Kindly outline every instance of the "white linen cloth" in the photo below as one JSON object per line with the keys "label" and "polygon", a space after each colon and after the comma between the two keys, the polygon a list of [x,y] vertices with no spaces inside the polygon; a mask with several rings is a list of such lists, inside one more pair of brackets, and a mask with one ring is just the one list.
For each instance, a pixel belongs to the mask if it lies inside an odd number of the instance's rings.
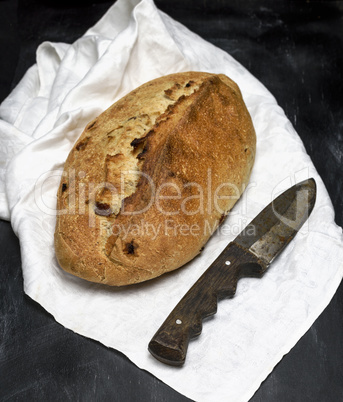
{"label": "white linen cloth", "polygon": [[[181,393],[197,401],[248,401],[274,367],[308,329],[332,298],[343,276],[343,252],[342,231],[334,222],[334,211],[327,192],[300,139],[274,98],[258,80],[228,54],[205,41],[157,9],[152,0],[118,0],[100,21],[73,44],[43,42],[37,50],[37,63],[29,69],[19,84],[2,104],[0,110],[1,159],[0,216],[11,221],[14,230],[20,240],[25,292],[53,315],[58,322],[75,332],[99,341],[122,352],[139,367],[148,371]],[[121,288],[113,288],[90,283],[69,275],[60,269],[54,255],[53,239],[57,188],[65,159],[86,124],[123,95],[148,80],[167,74],[186,70],[195,70],[226,74],[238,83],[253,120],[257,135],[257,156],[249,186],[220,230],[210,240],[202,254],[184,268],[147,283]],[[233,299],[221,301],[214,319],[205,321],[202,335],[190,343],[186,363],[181,369],[166,366],[154,359],[147,351],[148,342],[172,309],[201,274],[248,222],[279,193],[295,183],[309,177],[315,177],[318,191],[315,209],[304,227],[261,279],[243,279],[239,282],[237,294]]]}

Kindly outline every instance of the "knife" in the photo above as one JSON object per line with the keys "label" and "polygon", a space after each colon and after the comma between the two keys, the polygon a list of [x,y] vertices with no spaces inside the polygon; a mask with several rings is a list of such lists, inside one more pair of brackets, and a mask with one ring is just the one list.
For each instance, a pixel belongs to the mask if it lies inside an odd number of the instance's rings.
{"label": "knife", "polygon": [[314,179],[310,178],[293,186],[281,194],[258,214],[246,227],[225,249],[184,296],[160,327],[149,343],[148,350],[155,358],[164,363],[175,366],[181,366],[185,361],[189,340],[201,334],[203,319],[216,313],[218,300],[227,297],[233,297],[236,291],[237,283],[241,277],[261,277],[275,258],[294,237],[312,212],[316,197],[316,184]]}

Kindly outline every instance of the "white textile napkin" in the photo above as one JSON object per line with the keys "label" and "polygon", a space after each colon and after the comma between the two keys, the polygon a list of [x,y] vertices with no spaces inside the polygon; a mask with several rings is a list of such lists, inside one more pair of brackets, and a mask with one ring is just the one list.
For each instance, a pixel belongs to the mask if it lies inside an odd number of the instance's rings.
{"label": "white textile napkin", "polygon": [[[0,107],[1,162],[0,167],[0,216],[11,221],[14,230],[20,240],[25,292],[52,314],[59,323],[72,330],[122,352],[139,367],[148,371],[181,393],[197,401],[248,401],[274,367],[308,329],[332,298],[341,280],[343,272],[343,253],[342,230],[334,224],[334,211],[326,190],[299,137],[272,95],[248,71],[225,52],[208,43],[157,9],[152,0],[118,0],[98,23],[71,45],[47,42],[42,43],[37,50],[37,63],[29,69],[20,83]],[[146,283],[122,288],[115,288],[89,283],[65,273],[58,265],[54,254],[53,239],[57,188],[66,157],[86,124],[123,95],[146,81],[166,74],[188,70],[203,71],[226,74],[238,83],[253,120],[257,135],[257,156],[249,186],[220,230],[211,238],[202,255],[181,269]],[[190,344],[185,365],[181,369],[166,366],[154,359],[147,351],[148,342],[172,309],[201,274],[248,222],[281,191],[308,177],[315,177],[318,189],[316,206],[307,223],[267,272],[263,279],[241,279],[235,298],[220,302],[215,317],[204,322],[203,334]]]}

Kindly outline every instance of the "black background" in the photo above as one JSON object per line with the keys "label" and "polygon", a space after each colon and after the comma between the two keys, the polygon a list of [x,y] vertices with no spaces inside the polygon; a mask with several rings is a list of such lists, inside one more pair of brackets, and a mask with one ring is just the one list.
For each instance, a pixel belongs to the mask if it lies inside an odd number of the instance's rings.
{"label": "black background", "polygon": [[[342,197],[343,113],[343,1],[230,0],[155,0],[158,7],[207,40],[228,52],[247,68],[272,92],[299,134],[327,188],[335,208],[337,225],[343,226]],[[120,353],[62,327],[44,310],[24,294],[23,289],[19,243],[8,222],[0,221],[0,400],[85,401],[184,401],[188,400],[145,371],[139,369]],[[252,398],[252,402],[287,401],[343,401],[343,288],[342,284],[329,305],[305,335],[275,368]],[[38,45],[45,40],[72,43],[100,18],[111,5],[111,1],[77,1],[0,0],[0,101],[4,99],[19,81],[25,72],[35,61],[35,52]]]}

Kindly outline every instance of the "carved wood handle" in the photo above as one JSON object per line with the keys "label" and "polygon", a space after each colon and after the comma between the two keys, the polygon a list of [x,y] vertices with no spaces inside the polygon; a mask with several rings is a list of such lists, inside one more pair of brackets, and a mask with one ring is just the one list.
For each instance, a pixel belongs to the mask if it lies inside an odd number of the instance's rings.
{"label": "carved wood handle", "polygon": [[216,313],[218,300],[227,297],[231,297],[235,294],[238,280],[242,277],[261,277],[266,270],[266,266],[251,253],[234,243],[230,243],[226,248],[185,295],[163,323],[151,340],[148,347],[151,354],[157,359],[164,363],[175,366],[179,366],[184,363],[186,356],[189,340],[199,335],[202,330],[202,319]]}

